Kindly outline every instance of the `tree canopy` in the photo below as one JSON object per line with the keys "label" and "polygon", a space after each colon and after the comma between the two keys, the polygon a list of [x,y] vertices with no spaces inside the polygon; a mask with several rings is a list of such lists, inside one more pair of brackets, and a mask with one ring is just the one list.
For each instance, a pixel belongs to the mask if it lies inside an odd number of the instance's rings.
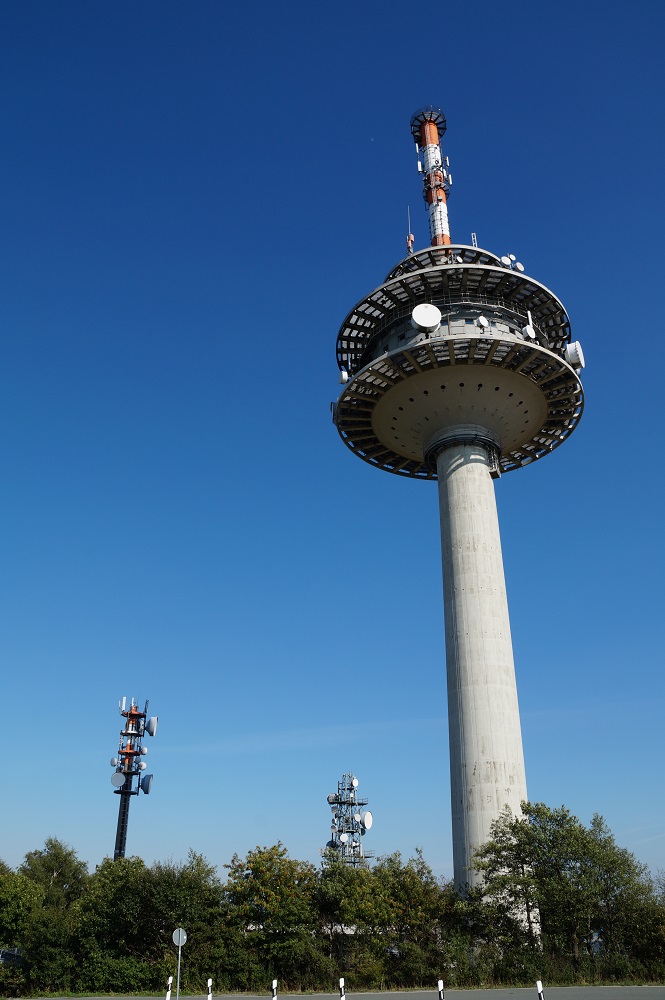
{"label": "tree canopy", "polygon": [[339,976],[345,976],[349,990],[429,987],[442,977],[447,986],[529,984],[540,978],[549,983],[647,981],[665,976],[665,878],[655,885],[642,865],[618,845],[601,817],[594,817],[587,828],[566,809],[525,803],[519,820],[507,814],[494,826],[492,840],[477,853],[475,864],[485,880],[482,888],[460,898],[449,883],[436,879],[420,851],[405,861],[398,853],[381,857],[372,865],[352,867],[328,852],[319,866],[291,858],[283,844],[255,848],[244,857],[234,855],[221,874],[204,857],[191,850],[185,861],[163,860],[148,866],[140,858],[106,859],[91,874],[70,846],[50,837],[41,849],[29,851],[16,871],[0,864],[0,948],[20,950],[21,964],[0,963],[0,995],[12,996],[42,993],[160,992],[175,970],[176,952],[171,936],[175,926],[185,926],[189,937],[183,955],[183,990],[203,994],[207,977],[213,978],[216,993],[239,990],[265,992],[276,977],[282,990],[331,992]]}
{"label": "tree canopy", "polygon": [[523,802],[521,817],[514,817],[508,811],[492,826],[492,838],[475,855],[474,868],[483,875],[483,898],[505,918],[512,919],[515,936],[523,932],[530,947],[541,949],[548,955],[571,961],[572,967],[605,965],[639,963],[644,956],[643,942],[646,923],[659,920],[657,895],[649,872],[626,850],[619,847],[602,817],[595,815],[587,828],[564,807],[550,808],[543,804]]}

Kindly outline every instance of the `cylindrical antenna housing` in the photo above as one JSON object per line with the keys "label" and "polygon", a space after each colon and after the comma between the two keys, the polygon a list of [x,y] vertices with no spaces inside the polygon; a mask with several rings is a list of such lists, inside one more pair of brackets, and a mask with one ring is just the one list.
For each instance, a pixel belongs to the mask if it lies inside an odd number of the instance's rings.
{"label": "cylindrical antenna housing", "polygon": [[447,199],[450,189],[450,178],[441,153],[440,140],[446,130],[446,120],[441,110],[432,106],[428,106],[418,110],[411,118],[411,131],[416,143],[417,148],[423,159],[423,171],[424,199],[428,208],[431,246],[448,246],[451,242],[447,206]]}

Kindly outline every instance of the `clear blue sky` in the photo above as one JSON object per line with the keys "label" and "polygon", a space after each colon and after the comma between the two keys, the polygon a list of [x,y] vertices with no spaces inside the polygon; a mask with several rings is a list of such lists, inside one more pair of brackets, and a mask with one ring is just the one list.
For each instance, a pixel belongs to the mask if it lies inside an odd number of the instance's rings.
{"label": "clear blue sky", "polygon": [[330,423],[329,403],[338,393],[334,340],[344,316],[403,256],[408,205],[418,249],[429,241],[408,119],[421,104],[440,104],[449,119],[445,147],[455,177],[449,212],[454,239],[516,256],[563,300],[586,355],[586,412],[574,436],[550,457],[497,483],[531,799],[569,807],[586,822],[600,811],[621,843],[654,868],[665,867],[665,790],[663,786],[663,500],[661,267],[663,216],[662,46],[665,6],[659,2],[477,3],[427,7],[394,2],[249,4],[27,0],[4,4],[0,16],[0,460],[0,662],[2,669],[5,808],[0,855],[13,865],[52,834],[70,843],[92,866],[113,851],[117,810],[108,761],[117,748],[120,696],[148,697],[161,728],[149,747],[154,792],[132,804],[127,851],[147,858],[183,858],[190,845],[220,866],[234,854],[281,839],[294,857],[315,860],[330,831],[327,796],[346,769],[356,772],[376,818],[366,848],[409,855],[419,844],[437,874],[452,874],[442,610],[436,486],[383,474],[351,456]]}

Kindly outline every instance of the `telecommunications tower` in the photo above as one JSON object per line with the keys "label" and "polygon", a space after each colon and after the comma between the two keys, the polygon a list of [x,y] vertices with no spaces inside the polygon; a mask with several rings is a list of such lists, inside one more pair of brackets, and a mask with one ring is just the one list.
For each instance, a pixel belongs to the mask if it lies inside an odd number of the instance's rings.
{"label": "telecommunications tower", "polygon": [[373,852],[364,851],[363,837],[372,826],[373,820],[372,813],[364,808],[368,803],[368,799],[359,797],[357,790],[359,783],[358,778],[351,773],[346,773],[338,783],[337,793],[331,793],[326,797],[332,811],[331,828],[331,838],[326,845],[326,850],[335,851],[340,859],[347,864],[357,866],[365,864],[366,859],[374,857]]}
{"label": "telecommunications tower", "polygon": [[[132,697],[130,707],[126,708],[126,697],[119,704],[120,714],[125,720],[124,728],[120,733],[118,756],[112,758],[110,762],[114,770],[111,779],[115,794],[120,795],[119,810],[114,855],[114,860],[125,857],[126,842],[130,801],[133,795],[139,795],[139,790],[149,795],[153,778],[153,774],[143,774],[147,766],[142,759],[148,752],[146,747],[142,746],[142,739],[146,733],[151,736],[156,735],[158,717],[147,718],[148,701],[145,702],[144,711],[140,711]],[[137,784],[134,789],[134,777],[138,777]]]}
{"label": "telecommunications tower", "polygon": [[[431,246],[413,253],[413,236],[407,235],[407,256],[390,272],[384,282],[352,308],[338,333],[337,356],[343,390],[333,409],[333,419],[344,442],[356,455],[378,468],[404,477],[438,480],[443,569],[455,885],[461,890],[481,880],[470,869],[473,852],[489,838],[491,824],[507,805],[516,816],[527,795],[512,646],[493,479],[546,456],[572,433],[582,414],[583,394],[579,373],[584,364],[580,344],[571,342],[569,319],[561,302],[550,290],[526,274],[513,255],[500,257],[477,247],[451,243],[447,207],[451,182],[448,159],[442,156],[440,142],[447,126],[441,109],[426,106],[410,119],[429,217]],[[534,556],[557,543],[532,524]]]}

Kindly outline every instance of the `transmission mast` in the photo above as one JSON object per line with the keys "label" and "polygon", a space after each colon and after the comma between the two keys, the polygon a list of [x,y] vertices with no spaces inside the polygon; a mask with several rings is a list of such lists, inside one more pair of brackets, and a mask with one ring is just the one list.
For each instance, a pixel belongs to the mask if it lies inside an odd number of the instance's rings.
{"label": "transmission mast", "polygon": [[337,793],[331,793],[326,797],[332,811],[331,838],[326,845],[326,849],[334,851],[344,863],[355,866],[364,865],[366,860],[373,857],[375,853],[364,851],[363,839],[373,822],[372,812],[363,809],[368,803],[368,799],[359,797],[357,791],[359,780],[351,773],[346,773],[338,783]]}
{"label": "transmission mast", "polygon": [[[138,795],[140,790],[149,795],[153,778],[153,774],[143,774],[147,766],[142,757],[148,753],[147,748],[141,745],[145,733],[151,736],[156,734],[158,717],[147,718],[148,704],[146,699],[144,710],[140,711],[132,697],[130,707],[126,708],[126,697],[119,703],[120,714],[126,721],[123,729],[120,733],[118,756],[111,759],[111,766],[115,769],[111,779],[115,794],[120,795],[118,820],[114,853],[114,861],[125,856],[128,821],[131,796]],[[137,782],[134,788],[134,781],[136,776]]]}

